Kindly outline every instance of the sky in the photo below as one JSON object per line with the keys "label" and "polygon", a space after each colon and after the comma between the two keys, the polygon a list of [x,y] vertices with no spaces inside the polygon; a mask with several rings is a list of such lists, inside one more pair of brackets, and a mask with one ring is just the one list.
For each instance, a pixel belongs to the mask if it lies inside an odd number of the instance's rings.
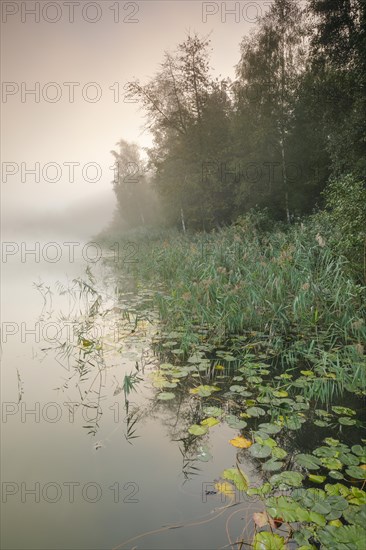
{"label": "sky", "polygon": [[256,18],[268,9],[270,1],[206,2],[195,0],[96,1],[2,1],[1,75],[2,85],[1,110],[1,202],[3,235],[37,228],[51,232],[53,227],[86,232],[101,229],[111,218],[115,203],[111,183],[113,176],[111,151],[120,139],[134,142],[143,147],[151,146],[151,136],[144,129],[144,115],[137,103],[126,103],[125,85],[136,77],[144,83],[156,74],[165,51],[173,51],[190,31],[204,36],[210,34],[212,51],[211,64],[214,75],[235,78],[234,67],[239,60],[239,43],[255,26]]}

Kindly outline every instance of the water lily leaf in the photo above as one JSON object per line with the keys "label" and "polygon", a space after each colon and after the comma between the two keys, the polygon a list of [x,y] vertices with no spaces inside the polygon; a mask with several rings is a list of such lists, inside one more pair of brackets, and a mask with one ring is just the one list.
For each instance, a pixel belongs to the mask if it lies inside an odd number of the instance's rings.
{"label": "water lily leaf", "polygon": [[295,460],[299,465],[304,467],[309,470],[316,470],[320,468],[321,462],[318,458],[312,455],[308,454],[297,454],[299,455],[295,456]]}
{"label": "water lily leaf", "polygon": [[339,483],[335,483],[337,484],[326,484],[325,487],[325,491],[330,495],[340,495],[344,497],[347,497],[350,493],[350,489],[344,485]]}
{"label": "water lily leaf", "polygon": [[331,478],[338,480],[344,479],[344,477],[342,473],[338,471],[334,470],[330,470],[328,474]]}
{"label": "water lily leaf", "polygon": [[330,437],[326,438],[325,437],[324,441],[326,444],[332,447],[336,447],[339,446],[340,442],[338,439],[334,439]]}
{"label": "water lily leaf", "polygon": [[257,376],[249,376],[247,379],[248,382],[252,384],[259,384],[264,380],[261,377]]}
{"label": "water lily leaf", "polygon": [[352,478],[361,480],[365,480],[366,478],[366,470],[360,467],[356,466],[352,466],[346,469],[346,473]]}
{"label": "water lily leaf", "polygon": [[265,458],[271,455],[271,447],[257,443],[256,443],[251,447],[250,452],[250,454],[256,458]]}
{"label": "water lily leaf", "polygon": [[353,486],[351,489],[351,492],[349,496],[348,501],[349,503],[358,505],[358,506],[362,505],[366,505],[366,493],[365,491]]}
{"label": "water lily leaf", "polygon": [[216,425],[220,423],[220,421],[213,417],[209,417],[201,421],[201,425],[204,426],[211,427]]}
{"label": "water lily leaf", "polygon": [[272,458],[266,462],[262,465],[263,470],[268,471],[277,471],[281,469],[284,465],[284,463],[280,461],[278,461],[274,458]]}
{"label": "water lily leaf", "polygon": [[259,425],[259,429],[269,434],[276,434],[280,432],[282,428],[279,426],[273,423],[262,423],[260,424]]}
{"label": "water lily leaf", "polygon": [[239,419],[233,415],[227,415],[226,414],[225,419],[227,423],[231,428],[238,429],[242,429],[246,427],[247,426],[247,422]]}
{"label": "water lily leaf", "polygon": [[286,427],[290,430],[297,430],[301,428],[302,423],[299,416],[295,415],[294,416],[286,418],[284,422]]}
{"label": "water lily leaf", "polygon": [[351,449],[353,454],[354,454],[359,457],[362,462],[366,462],[366,447],[362,447],[361,445],[353,445]]}
{"label": "water lily leaf", "polygon": [[219,482],[215,483],[215,487],[216,491],[225,495],[231,497],[235,496],[235,491],[234,486],[230,483],[226,481],[224,482]]}
{"label": "water lily leaf", "polygon": [[194,395],[196,394],[202,397],[208,397],[214,392],[221,391],[221,388],[220,388],[216,386],[205,385],[201,385],[193,389],[192,387],[189,391],[189,392]]}
{"label": "water lily leaf", "polygon": [[196,436],[200,436],[206,434],[208,430],[209,429],[205,426],[202,426],[198,425],[194,424],[196,425],[192,425],[188,430],[189,433]]}
{"label": "water lily leaf", "polygon": [[170,392],[161,392],[161,393],[157,395],[157,399],[160,400],[171,400],[175,398],[175,394]]}
{"label": "water lily leaf", "polygon": [[256,534],[253,540],[253,550],[285,550],[286,546],[285,545],[285,539],[279,535],[270,533],[270,532],[263,531]]}
{"label": "water lily leaf", "polygon": [[209,452],[209,448],[205,446],[201,446],[203,447],[199,447],[198,452],[196,459],[202,462],[206,462],[210,461],[213,457],[211,453]]}
{"label": "water lily leaf", "polygon": [[220,417],[223,412],[221,408],[217,407],[213,407],[208,406],[203,408],[203,412],[209,416],[216,417]]}
{"label": "water lily leaf", "polygon": [[230,391],[236,393],[240,393],[245,390],[245,387],[243,386],[235,385],[231,385],[229,389]]}
{"label": "water lily leaf", "polygon": [[351,453],[340,453],[338,457],[341,462],[345,465],[350,466],[356,466],[359,464],[360,460],[359,458]]}
{"label": "water lily leaf", "polygon": [[222,475],[223,478],[233,482],[238,490],[242,491],[246,491],[248,489],[249,481],[247,477],[242,470],[240,470],[236,468],[225,469]]}
{"label": "water lily leaf", "polygon": [[348,503],[346,499],[340,495],[332,495],[327,497],[325,502],[329,504],[332,510],[343,511],[349,507]]}
{"label": "water lily leaf", "polygon": [[267,507],[267,511],[270,516],[274,518],[280,518],[286,522],[294,522],[298,520],[298,514],[301,508],[291,497],[283,496],[277,497],[271,497],[267,499],[266,503]]}
{"label": "water lily leaf", "polygon": [[334,548],[338,550],[344,550],[352,548],[356,550],[364,550],[365,546],[365,530],[359,526],[355,525],[343,525],[339,527],[331,526],[327,526],[323,529],[318,531],[317,536],[322,547],[325,548]]}
{"label": "water lily leaf", "polygon": [[366,524],[366,505],[361,505],[363,506],[351,506],[346,510],[342,513],[345,519],[348,523],[358,525],[364,528]]}
{"label": "water lily leaf", "polygon": [[249,407],[246,412],[252,417],[257,417],[265,415],[265,410],[259,407]]}
{"label": "water lily leaf", "polygon": [[160,364],[159,368],[165,370],[173,369],[175,368],[173,364],[169,363],[162,363],[164,364]]}
{"label": "water lily leaf", "polygon": [[229,441],[232,446],[239,448],[248,448],[252,446],[252,441],[249,440],[242,436],[237,436]]}
{"label": "water lily leaf", "polygon": [[274,458],[281,459],[285,458],[287,456],[287,452],[283,449],[278,447],[274,447],[273,449],[272,447],[272,455]]}
{"label": "water lily leaf", "polygon": [[175,388],[177,387],[177,383],[173,382],[166,381],[162,381],[160,387],[163,388]]}
{"label": "water lily leaf", "polygon": [[299,472],[287,471],[277,474],[273,475],[269,480],[271,484],[277,486],[281,485],[285,485],[293,487],[300,487],[302,483],[303,477]]}
{"label": "water lily leaf", "polygon": [[314,377],[315,375],[313,371],[305,370],[301,370],[300,372],[303,376],[310,377]]}
{"label": "water lily leaf", "polygon": [[344,417],[340,417],[339,416],[338,421],[340,424],[348,426],[355,425],[357,421],[354,419],[346,416]]}
{"label": "water lily leaf", "polygon": [[352,409],[346,407],[338,406],[332,406],[332,410],[337,414],[342,415],[346,415],[351,416],[356,415],[356,412]]}
{"label": "water lily leaf", "polygon": [[329,457],[323,457],[322,459],[321,457],[321,462],[327,469],[332,470],[341,470],[343,466],[341,461],[338,459],[333,457],[327,458]]}
{"label": "water lily leaf", "polygon": [[315,483],[319,484],[323,483],[326,479],[326,476],[317,475],[311,474],[308,475],[309,480]]}
{"label": "water lily leaf", "polygon": [[328,412],[325,410],[321,409],[317,409],[316,408],[315,413],[317,416],[326,417],[331,417],[332,415]]}
{"label": "water lily leaf", "polygon": [[288,396],[288,392],[287,392],[283,390],[276,390],[272,392],[275,397],[281,398],[284,398]]}
{"label": "water lily leaf", "polygon": [[338,453],[336,449],[328,447],[322,446],[317,448],[313,451],[313,454],[319,457],[326,457],[330,458],[331,457],[335,457]]}

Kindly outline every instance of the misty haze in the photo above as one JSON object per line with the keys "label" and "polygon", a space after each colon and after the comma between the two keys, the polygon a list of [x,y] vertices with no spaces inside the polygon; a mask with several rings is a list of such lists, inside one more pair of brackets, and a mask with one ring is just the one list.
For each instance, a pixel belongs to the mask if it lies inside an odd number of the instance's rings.
{"label": "misty haze", "polygon": [[366,357],[366,3],[362,0],[281,0],[232,2],[167,0],[48,2],[2,1],[1,294],[2,469],[1,548],[8,550],[208,550],[229,548],[267,550],[364,550],[366,546]]}

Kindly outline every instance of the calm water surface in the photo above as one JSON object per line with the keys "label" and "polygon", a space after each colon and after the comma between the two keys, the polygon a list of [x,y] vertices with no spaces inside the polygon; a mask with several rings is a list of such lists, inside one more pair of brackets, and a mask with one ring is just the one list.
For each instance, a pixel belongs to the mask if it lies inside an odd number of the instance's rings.
{"label": "calm water surface", "polygon": [[[94,332],[101,340],[103,348],[90,356],[89,370],[82,381],[76,369],[78,356],[86,366],[88,355],[73,353],[67,361],[56,348],[56,333],[60,342],[66,340],[75,352],[74,327],[85,321],[85,303],[64,291],[73,286],[72,279],[80,277],[86,280],[87,263],[77,255],[73,264],[63,257],[56,263],[33,261],[30,256],[24,264],[17,255],[2,264],[2,283],[6,290],[2,296],[2,524],[2,549],[24,550],[141,548],[146,549],[209,549],[225,547],[230,542],[227,531],[235,542],[251,514],[258,509],[258,504],[243,502],[240,506],[222,508],[231,502],[218,495],[206,495],[224,469],[235,465],[236,450],[227,443],[238,431],[220,425],[210,429],[210,439],[204,441],[213,458],[207,462],[194,462],[198,470],[184,469],[178,433],[186,410],[175,401],[157,403],[149,375],[159,362],[151,348],[151,340],[159,329],[156,313],[151,309],[140,315],[137,323],[131,320],[138,309],[141,296],[148,301],[149,294],[130,279],[117,278],[102,261],[89,265],[95,278],[95,286],[103,297],[104,316],[99,315]],[[135,373],[142,379],[129,396],[129,412],[136,420],[132,440],[125,439],[128,432],[124,395],[122,388],[125,374]],[[253,466],[243,464],[242,469],[254,479]],[[131,313],[130,321],[122,317],[127,310]],[[179,527],[166,529],[176,523]]]}

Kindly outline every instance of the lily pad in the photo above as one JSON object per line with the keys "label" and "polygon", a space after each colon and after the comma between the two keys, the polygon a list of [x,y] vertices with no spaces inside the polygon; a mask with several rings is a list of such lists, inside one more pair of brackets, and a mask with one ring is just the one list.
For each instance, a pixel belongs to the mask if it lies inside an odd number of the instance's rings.
{"label": "lily pad", "polygon": [[262,423],[259,425],[259,429],[269,434],[276,434],[280,432],[282,428],[279,426],[275,424],[271,423]]}
{"label": "lily pad", "polygon": [[297,454],[299,455],[295,456],[295,461],[301,466],[309,470],[316,470],[320,468],[321,462],[318,458],[312,455],[308,454]]}
{"label": "lily pad", "polygon": [[361,468],[357,466],[352,466],[346,469],[346,473],[352,478],[360,480],[365,480],[366,478],[366,470]]}
{"label": "lily pad", "polygon": [[292,487],[299,487],[302,485],[303,475],[298,472],[289,471],[285,471],[278,474],[273,475],[269,480],[272,484],[276,486],[285,485]]}
{"label": "lily pad", "polygon": [[343,417],[339,417],[338,419],[338,422],[343,425],[350,426],[355,425],[357,421],[354,419],[347,416]]}
{"label": "lily pad", "polygon": [[223,478],[233,482],[237,488],[237,489],[241,491],[245,491],[248,489],[249,481],[243,471],[238,469],[239,468],[230,468],[232,469],[227,469],[223,472],[222,476]]}
{"label": "lily pad", "polygon": [[188,430],[189,433],[196,436],[201,436],[207,433],[208,429],[206,426],[202,426],[198,425],[194,424],[196,425],[192,425]]}
{"label": "lily pad", "polygon": [[246,412],[252,417],[256,417],[263,416],[266,414],[264,409],[263,409],[259,407],[249,407]]}
{"label": "lily pad", "polygon": [[217,419],[213,417],[209,417],[203,420],[202,419],[201,425],[204,426],[211,427],[216,425],[220,423],[221,422]]}
{"label": "lily pad", "polygon": [[271,455],[271,447],[266,445],[258,444],[260,443],[256,443],[250,447],[250,453],[253,457],[258,458],[265,458]]}
{"label": "lily pad", "polygon": [[212,406],[213,407],[208,406],[203,408],[203,412],[209,416],[216,417],[220,417],[223,412],[221,408]]}
{"label": "lily pad", "polygon": [[277,471],[281,469],[284,465],[284,463],[280,461],[278,461],[274,458],[272,458],[266,462],[262,465],[263,470],[271,472],[272,471]]}
{"label": "lily pad", "polygon": [[263,531],[256,534],[253,541],[253,550],[285,550],[286,546],[285,543],[285,539],[279,535],[270,533],[270,532]]}
{"label": "lily pad", "polygon": [[161,393],[157,395],[157,399],[160,400],[171,400],[175,398],[175,394],[171,392],[161,392]]}

